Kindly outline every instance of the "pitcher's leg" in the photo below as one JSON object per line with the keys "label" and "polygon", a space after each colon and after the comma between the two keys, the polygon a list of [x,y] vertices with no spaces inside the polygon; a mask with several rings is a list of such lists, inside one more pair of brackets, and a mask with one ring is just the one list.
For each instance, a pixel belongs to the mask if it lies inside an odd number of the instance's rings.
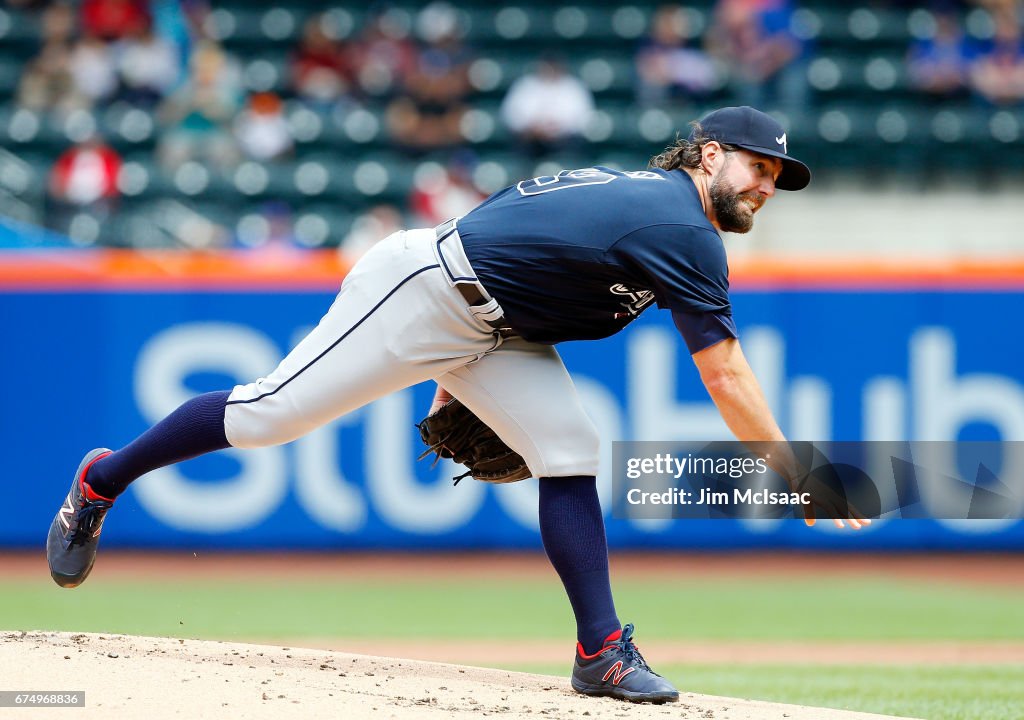
{"label": "pitcher's leg", "polygon": [[[155,469],[227,447],[250,447],[283,443],[392,390],[420,381],[450,366],[449,358],[437,360],[412,353],[404,354],[390,337],[395,332],[406,338],[405,326],[415,314],[402,308],[404,304],[422,305],[437,292],[431,281],[444,293],[447,289],[426,247],[409,247],[408,236],[417,237],[414,231],[388,238],[352,270],[337,297],[317,327],[291,351],[268,377],[228,392],[207,393],[191,399],[119,451],[99,458],[88,469],[88,484],[97,495],[113,500],[135,479]],[[491,339],[478,332],[478,338],[467,337],[468,355],[475,344],[486,349]],[[442,325],[432,330],[439,340],[459,331]],[[415,323],[421,331],[434,326],[425,320]]]}
{"label": "pitcher's leg", "polygon": [[492,347],[495,341],[467,313],[464,299],[445,281],[430,248],[433,231],[411,231],[397,234],[371,250],[350,273],[332,307],[312,332],[265,378],[234,388],[227,402],[225,425],[227,438],[233,447],[254,447],[289,442],[334,419],[394,391],[422,382],[470,361]]}
{"label": "pitcher's leg", "polygon": [[124,491],[132,481],[153,470],[207,453],[230,447],[224,432],[224,414],[229,392],[222,391],[203,394],[190,399],[169,415],[120,450],[101,457],[88,468],[88,484],[95,494],[113,500]]}
{"label": "pitcher's leg", "polygon": [[451,371],[437,381],[488,424],[507,444],[522,455],[539,481],[539,517],[542,541],[549,558],[564,585],[577,621],[577,639],[587,653],[601,648],[605,638],[620,628],[612,599],[604,524],[596,486],[599,441],[595,427],[584,411],[575,388],[555,349],[513,338],[479,361]]}
{"label": "pitcher's leg", "polygon": [[[393,289],[364,289],[361,283],[347,284],[319,325],[288,354],[268,377],[227,392],[208,393],[191,399],[122,449],[100,458],[88,468],[88,483],[97,494],[112,500],[125,490],[132,481],[155,469],[227,447],[255,447],[278,444],[295,439],[330,420],[395,389],[426,379],[438,369],[429,362],[419,369],[392,354],[385,341],[389,331],[401,331],[400,293],[416,293],[416,284],[402,277],[393,279]],[[414,281],[418,268],[409,268]]]}
{"label": "pitcher's leg", "polygon": [[593,476],[539,478],[539,521],[542,540],[547,555],[565,587],[577,623],[577,639],[585,653],[593,653],[602,647],[604,639],[621,628],[615,609],[610,583],[606,537],[602,513]]}
{"label": "pitcher's leg", "polygon": [[75,587],[85,580],[94,565],[102,524],[116,497],[132,481],[150,470],[229,446],[252,447],[286,442],[382,395],[438,375],[479,357],[496,344],[487,327],[471,317],[462,296],[446,282],[432,252],[433,231],[398,232],[371,250],[351,271],[331,308],[318,325],[267,378],[235,388],[232,392],[209,393],[190,400],[116,454],[102,447],[87,454],[74,475],[72,485],[50,526],[47,541],[47,557],[53,579],[63,587]]}

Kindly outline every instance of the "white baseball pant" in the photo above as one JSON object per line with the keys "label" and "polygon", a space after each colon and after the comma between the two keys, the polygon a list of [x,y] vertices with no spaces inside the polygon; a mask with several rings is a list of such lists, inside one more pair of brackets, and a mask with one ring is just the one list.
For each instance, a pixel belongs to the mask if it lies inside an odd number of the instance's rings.
{"label": "white baseball pant", "polygon": [[[397,232],[376,245],[359,260],[346,277],[333,304],[320,322],[267,377],[233,388],[225,413],[226,437],[233,447],[248,448],[287,443],[330,421],[387,394],[433,378],[488,424],[510,447],[523,456],[535,477],[597,475],[598,432],[584,411],[570,377],[555,349],[516,337],[502,338],[486,321],[502,314],[495,302],[472,308],[454,285],[476,279],[455,231],[441,243],[432,228]],[[473,284],[489,297],[478,281]]]}

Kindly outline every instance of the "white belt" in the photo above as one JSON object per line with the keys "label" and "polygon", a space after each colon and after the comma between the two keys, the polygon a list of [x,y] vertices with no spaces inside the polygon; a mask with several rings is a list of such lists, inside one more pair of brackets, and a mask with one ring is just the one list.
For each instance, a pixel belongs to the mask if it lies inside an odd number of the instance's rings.
{"label": "white belt", "polygon": [[512,334],[504,317],[504,312],[495,298],[491,297],[477,277],[465,253],[456,225],[456,219],[451,219],[435,228],[434,254],[449,284],[458,290],[465,300],[471,313],[492,327],[506,335]]}

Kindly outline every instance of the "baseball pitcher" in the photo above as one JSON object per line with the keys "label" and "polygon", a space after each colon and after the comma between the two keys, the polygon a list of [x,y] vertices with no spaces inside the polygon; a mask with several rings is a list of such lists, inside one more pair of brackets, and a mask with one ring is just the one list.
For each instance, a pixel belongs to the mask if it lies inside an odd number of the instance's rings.
{"label": "baseball pitcher", "polygon": [[[397,232],[379,243],[355,264],[319,325],[267,375],[248,384],[194,397],[121,450],[94,449],[84,457],[48,533],[47,555],[52,578],[65,588],[84,582],[95,561],[102,524],[119,494],[135,479],[154,469],[224,448],[252,448],[287,443],[386,394],[431,379],[439,385],[433,411],[443,410],[443,422],[424,423],[424,438],[437,453],[465,461],[481,480],[504,481],[532,477],[539,483],[539,521],[543,545],[566,590],[578,626],[571,685],[579,693],[650,702],[676,701],[678,690],[649,667],[632,642],[633,625],[621,625],[613,603],[604,526],[595,483],[600,441],[554,346],[563,341],[605,338],[621,330],[652,305],[668,310],[726,424],[740,441],[784,441],[741,348],[730,304],[726,254],[720,232],[749,232],[757,212],[779,190],[801,190],[811,181],[808,167],[788,154],[787,134],[773,118],[750,107],[727,107],[708,114],[684,138],[650,161],[649,169],[626,172],[596,166],[525,180],[498,192],[466,215],[433,228]],[[469,451],[451,449],[459,430],[478,420],[490,433],[485,443],[473,432],[471,444],[488,445],[484,464]],[[853,529],[868,521],[850,518]]]}

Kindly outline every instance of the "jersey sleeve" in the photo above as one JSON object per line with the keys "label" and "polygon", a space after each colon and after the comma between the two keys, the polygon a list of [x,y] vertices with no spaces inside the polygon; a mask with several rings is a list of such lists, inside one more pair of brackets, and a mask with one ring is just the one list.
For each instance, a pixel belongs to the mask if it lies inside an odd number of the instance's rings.
{"label": "jersey sleeve", "polygon": [[718,234],[703,228],[686,225],[657,225],[641,229],[620,239],[614,249],[618,260],[628,267],[654,293],[658,306],[671,310],[674,323],[682,335],[691,354],[695,353],[725,339],[737,336],[729,295],[728,268],[724,246]]}
{"label": "jersey sleeve", "polygon": [[723,313],[731,316],[727,258],[721,238],[713,231],[694,226],[669,224],[646,227],[625,236],[615,243],[611,251],[622,265],[628,268],[644,287],[653,291],[659,307],[684,313]]}
{"label": "jersey sleeve", "polygon": [[738,337],[738,333],[731,313],[719,312],[693,313],[673,310],[672,315],[674,323],[684,339],[691,355],[696,353],[726,339]]}

